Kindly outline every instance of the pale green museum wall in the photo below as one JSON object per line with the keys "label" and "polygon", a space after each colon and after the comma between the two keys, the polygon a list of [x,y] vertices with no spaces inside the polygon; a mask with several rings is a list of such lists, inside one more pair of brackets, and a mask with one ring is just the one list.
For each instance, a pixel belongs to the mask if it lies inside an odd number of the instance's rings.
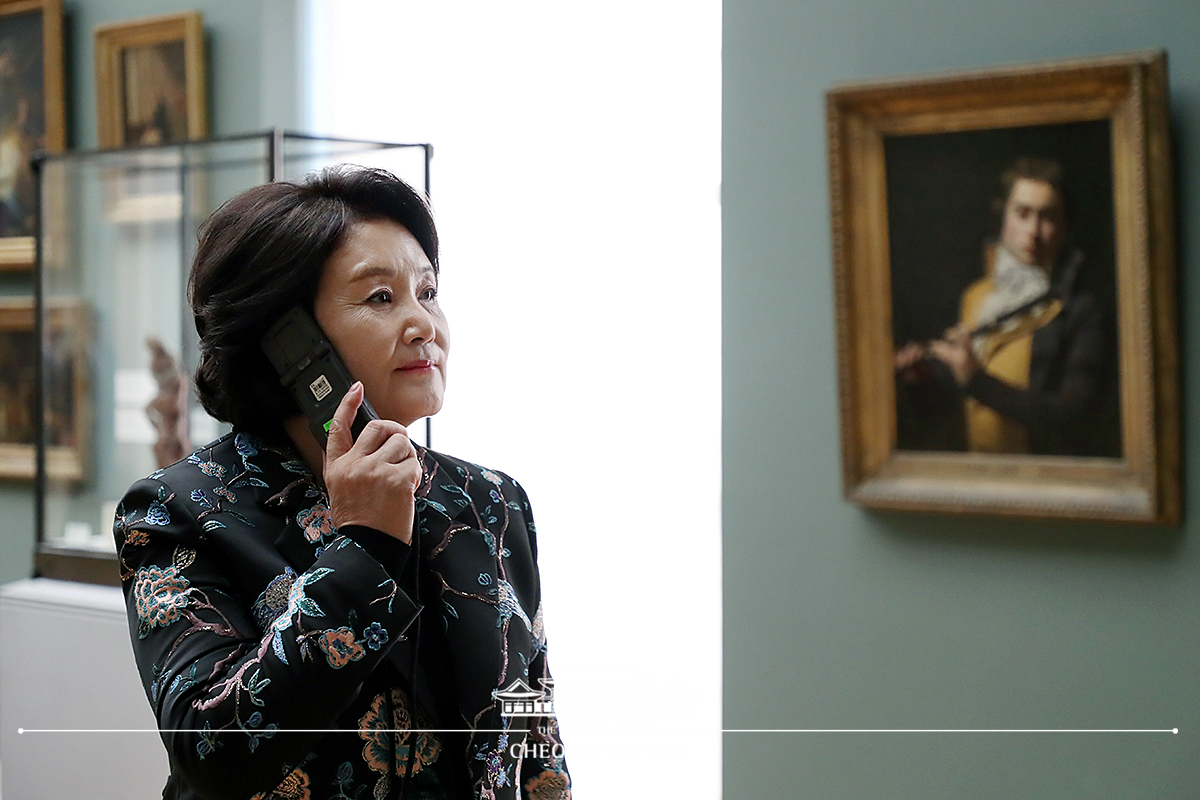
{"label": "pale green museum wall", "polygon": [[[994,0],[844,0],[833,4],[780,0],[725,0],[723,88],[723,712],[725,728],[1176,728],[1180,734],[941,734],[819,733],[727,734],[723,737],[724,798],[921,800],[1047,798],[1191,800],[1200,796],[1200,518],[1195,509],[1200,462],[1196,315],[1200,300],[1200,5],[1194,1]],[[839,81],[1159,48],[1169,49],[1178,195],[1188,516],[1178,529],[867,513],[841,500],[834,330],[823,92]]]}
{"label": "pale green museum wall", "polygon": [[[302,0],[63,0],[67,104],[68,146],[77,150],[96,147],[95,92],[92,39],[93,28],[99,24],[187,10],[201,11],[206,35],[209,88],[209,131],[215,136],[262,130],[275,125],[298,130],[304,117],[298,63],[301,45],[296,33],[303,7]],[[0,480],[0,584],[28,577],[32,574],[34,507],[32,481]],[[0,295],[30,295],[34,290],[28,274],[0,273]]]}

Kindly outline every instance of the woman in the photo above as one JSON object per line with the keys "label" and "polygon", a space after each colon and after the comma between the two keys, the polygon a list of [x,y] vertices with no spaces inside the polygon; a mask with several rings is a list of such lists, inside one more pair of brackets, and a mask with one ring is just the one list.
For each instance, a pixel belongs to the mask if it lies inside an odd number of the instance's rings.
{"label": "woman", "polygon": [[[552,709],[532,518],[524,490],[506,475],[414,446],[405,427],[442,405],[448,344],[446,320],[437,303],[438,241],[430,211],[421,196],[389,173],[361,168],[330,169],[301,183],[272,183],[252,189],[226,203],[202,227],[189,288],[202,352],[195,385],[208,413],[233,425],[233,432],[132,486],[118,509],[115,530],[137,664],[171,760],[166,798],[258,798],[507,797],[570,798],[570,783],[552,710],[539,716],[506,716],[496,693],[525,685],[543,693],[539,709]],[[258,344],[272,323],[297,304],[311,313],[356,378],[332,420],[325,452]],[[380,416],[353,439],[350,425],[365,396]]]}

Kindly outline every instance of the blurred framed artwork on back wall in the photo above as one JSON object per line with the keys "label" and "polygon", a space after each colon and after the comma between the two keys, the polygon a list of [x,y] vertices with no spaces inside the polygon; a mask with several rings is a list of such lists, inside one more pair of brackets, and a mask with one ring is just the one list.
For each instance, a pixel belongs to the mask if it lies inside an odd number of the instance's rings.
{"label": "blurred framed artwork on back wall", "polygon": [[102,25],[95,29],[95,53],[98,141],[101,148],[174,143],[204,137],[207,133],[207,120],[202,19],[199,12],[185,12]]}
{"label": "blurred framed artwork on back wall", "polygon": [[62,17],[60,0],[0,0],[0,269],[29,269],[34,264],[36,223],[35,179],[29,159],[39,150],[60,151],[65,147],[65,128],[62,43]]}
{"label": "blurred framed artwork on back wall", "polygon": [[[203,138],[207,135],[207,101],[203,27],[200,13],[195,11],[110,23],[94,29],[98,139],[101,148],[152,147]],[[146,150],[138,166],[113,175],[105,184],[105,215],[110,221],[137,223],[158,219],[176,219],[181,212],[183,194],[179,152]]]}
{"label": "blurred framed artwork on back wall", "polygon": [[[86,469],[90,431],[90,409],[87,344],[91,336],[91,318],[85,305],[79,300],[59,300],[45,310],[45,368],[43,430],[46,437],[46,467],[48,476],[55,480],[82,481]],[[35,478],[38,427],[37,361],[42,354],[37,345],[36,312],[32,298],[0,298],[0,478]]]}
{"label": "blurred framed artwork on back wall", "polygon": [[1180,518],[1178,367],[1165,53],[1153,52],[834,87],[826,95],[838,343],[844,494],[866,507],[1164,523]]}

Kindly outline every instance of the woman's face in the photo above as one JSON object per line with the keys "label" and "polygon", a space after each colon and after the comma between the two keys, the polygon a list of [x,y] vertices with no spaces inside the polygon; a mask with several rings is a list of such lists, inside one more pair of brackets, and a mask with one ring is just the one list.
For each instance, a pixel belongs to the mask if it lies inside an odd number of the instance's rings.
{"label": "woman's face", "polygon": [[430,262],[415,237],[406,228],[393,220],[372,220],[354,224],[324,265],[314,303],[315,318],[343,359],[353,377],[364,384],[366,397],[381,417],[407,425],[420,418],[436,413],[442,406],[449,343],[447,322],[437,302],[437,277]]}

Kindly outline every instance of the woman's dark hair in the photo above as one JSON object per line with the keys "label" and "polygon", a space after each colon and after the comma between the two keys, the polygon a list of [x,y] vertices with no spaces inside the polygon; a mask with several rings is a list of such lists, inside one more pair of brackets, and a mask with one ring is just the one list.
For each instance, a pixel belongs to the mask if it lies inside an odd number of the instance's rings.
{"label": "woman's dark hair", "polygon": [[312,174],[300,182],[274,182],[250,189],[223,204],[202,226],[189,281],[189,295],[201,349],[194,381],[201,404],[214,418],[275,438],[283,436],[282,421],[301,412],[258,345],[262,336],[281,315],[297,303],[312,313],[317,288],[325,263],[355,223],[385,218],[403,225],[415,237],[437,273],[438,267],[438,241],[432,214],[424,197],[399,178],[383,170],[340,164]]}

